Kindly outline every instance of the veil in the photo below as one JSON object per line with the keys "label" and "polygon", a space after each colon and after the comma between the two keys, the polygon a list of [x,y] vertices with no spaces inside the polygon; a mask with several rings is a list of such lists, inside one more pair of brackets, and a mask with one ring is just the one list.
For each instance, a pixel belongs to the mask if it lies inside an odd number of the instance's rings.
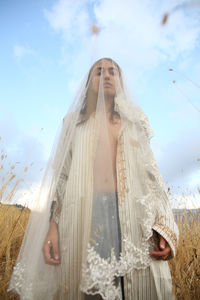
{"label": "veil", "polygon": [[[167,196],[164,182],[161,176],[150,147],[150,140],[153,134],[146,116],[143,111],[130,96],[125,84],[122,71],[116,62],[111,59],[105,58],[95,62],[84,79],[73,101],[58,130],[52,150],[42,182],[39,195],[34,204],[10,283],[9,289],[19,294],[22,299],[64,299],[73,300],[85,299],[86,295],[99,295],[106,300],[122,299],[123,292],[120,278],[139,270],[146,270],[152,264],[152,258],[149,254],[155,241],[153,229],[162,234],[169,244],[171,249],[171,258],[175,255],[178,233]],[[53,266],[45,263],[42,251],[51,218],[58,224],[60,254],[61,260],[59,265]]]}

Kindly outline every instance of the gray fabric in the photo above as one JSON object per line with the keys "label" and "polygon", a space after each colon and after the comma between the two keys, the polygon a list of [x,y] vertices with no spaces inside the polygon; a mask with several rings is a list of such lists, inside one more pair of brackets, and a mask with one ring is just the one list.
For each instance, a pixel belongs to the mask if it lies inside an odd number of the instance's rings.
{"label": "gray fabric", "polygon": [[[114,252],[118,260],[121,249],[121,233],[119,217],[118,208],[118,200],[117,193],[99,193],[94,195],[93,207],[92,222],[92,229],[94,229],[91,235],[92,239],[96,241],[94,248],[99,254],[101,258],[106,258],[110,257],[111,249],[114,248]],[[99,230],[100,232],[99,237],[98,234]]]}
{"label": "gray fabric", "polygon": [[[121,250],[121,233],[119,216],[118,209],[118,196],[115,192],[113,193],[99,193],[94,195],[93,207],[92,222],[92,228],[102,228],[101,234],[99,238],[94,232],[91,235],[92,239],[96,241],[96,245],[94,247],[101,257],[104,258],[110,257],[111,249],[114,248],[114,252],[118,260]],[[85,295],[85,300],[100,300],[103,298],[98,294],[96,295]],[[120,283],[123,291],[123,281],[121,277],[115,277],[115,284],[117,287]]]}

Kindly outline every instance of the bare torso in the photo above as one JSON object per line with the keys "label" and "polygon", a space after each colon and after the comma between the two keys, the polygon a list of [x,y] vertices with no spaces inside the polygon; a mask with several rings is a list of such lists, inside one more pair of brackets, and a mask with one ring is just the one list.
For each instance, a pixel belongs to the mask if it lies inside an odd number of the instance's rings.
{"label": "bare torso", "polygon": [[118,137],[121,126],[121,121],[119,118],[115,118],[113,123],[107,117],[107,130],[102,128],[102,131],[99,138],[99,142],[97,144],[97,148],[95,161],[94,166],[94,193],[105,192],[117,192],[117,182],[116,165],[117,145],[118,141]]}

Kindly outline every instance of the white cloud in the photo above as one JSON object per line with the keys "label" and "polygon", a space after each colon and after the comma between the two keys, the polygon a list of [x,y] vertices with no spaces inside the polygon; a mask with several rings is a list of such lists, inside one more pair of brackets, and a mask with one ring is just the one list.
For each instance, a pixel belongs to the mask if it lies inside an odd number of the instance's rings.
{"label": "white cloud", "polygon": [[[186,187],[190,189],[190,191],[195,191],[200,185],[199,174],[200,166],[200,162],[197,160],[200,156],[200,149],[199,128],[188,129],[190,128],[185,128],[176,138],[166,145],[153,145],[154,152],[163,177],[168,184],[166,185],[175,186],[179,186]],[[155,148],[158,147],[158,150]],[[157,157],[157,153],[159,154]]]}
{"label": "white cloud", "polygon": [[[171,122],[175,121],[178,123],[187,125],[189,128],[200,125],[199,123],[200,99],[198,88],[196,87],[189,81],[183,77],[182,79],[179,75],[175,74],[174,75],[175,80],[176,78],[176,83],[171,85],[168,90],[168,95],[169,99],[168,102],[172,109],[168,114],[169,119],[170,118]],[[183,73],[187,74],[190,69],[188,66],[188,70]],[[198,78],[197,75],[196,78]]]}
{"label": "white cloud", "polygon": [[21,205],[31,208],[34,204],[37,199],[39,192],[40,188],[40,184],[34,183],[32,186],[24,187],[16,190],[16,192],[13,196],[9,202],[2,201],[2,203],[7,204],[16,204],[14,203]]}
{"label": "white cloud", "polygon": [[28,55],[35,56],[36,52],[35,54],[35,51],[28,47],[26,47],[19,45],[15,45],[13,50],[14,54],[15,57],[20,60],[25,56]]}
{"label": "white cloud", "polygon": [[58,32],[61,32],[64,38],[68,40],[72,40],[78,36],[82,34],[86,34],[88,29],[89,15],[85,7],[86,2],[84,1],[79,0],[73,1],[63,0],[59,0],[52,8],[50,11],[45,9],[44,12],[45,17],[46,17],[50,24],[52,28]]}
{"label": "white cloud", "polygon": [[193,172],[189,178],[189,185],[192,187],[196,187],[197,185],[200,189],[200,162],[198,162],[199,170],[197,170],[194,174]]}
{"label": "white cloud", "polygon": [[[74,85],[79,79],[75,74],[85,73],[91,64],[91,56],[95,59],[106,56],[116,60],[131,80],[132,86],[148,84],[149,74],[164,64],[175,64],[181,68],[184,73],[193,70],[194,78],[198,78],[199,68],[197,61],[198,55],[194,55],[200,38],[200,24],[199,20],[200,8],[199,2],[194,5],[194,1],[189,5],[185,5],[185,0],[171,0],[165,1],[153,0],[124,0],[80,1],[60,0],[49,10],[44,13],[51,27],[62,35],[62,61],[71,73],[70,90],[74,91]],[[156,154],[159,159],[159,164],[165,179],[171,183],[183,185],[191,181],[192,175],[193,188],[199,165],[195,160],[199,157],[200,142],[199,130],[197,130],[199,115],[182,95],[174,87],[171,95],[166,91],[166,101],[172,109],[166,113],[172,125],[167,133],[176,138],[167,145],[163,142],[157,142]],[[197,93],[182,80],[180,84],[177,78],[177,83],[195,102]],[[90,34],[90,25],[94,18],[101,31],[96,38]],[[165,13],[170,13],[167,23],[162,27],[161,22]],[[90,4],[90,12],[87,10]],[[171,129],[174,125],[173,134]],[[158,97],[160,91],[158,86]]]}
{"label": "white cloud", "polygon": [[[157,0],[152,1],[146,0],[142,1],[136,0],[135,1],[129,0],[122,1],[118,0],[86,1],[59,0],[50,10],[45,10],[45,15],[48,20],[51,27],[55,30],[62,33],[63,40],[62,53],[62,62],[75,73],[78,69],[80,75],[80,65],[82,70],[85,68],[84,61],[89,62],[88,58],[91,54],[90,46],[92,46],[94,36],[89,35],[90,20],[95,19],[88,10],[88,5],[93,6],[93,13],[100,28],[100,33],[97,37],[94,47],[98,43],[96,56],[110,56],[120,61],[118,62],[126,67],[126,71],[130,74],[129,78],[135,78],[141,74],[144,75],[145,70],[156,68],[161,63],[175,60],[180,57],[182,63],[190,58],[190,64],[192,67],[196,65],[196,59],[191,58],[191,53],[195,48],[200,36],[200,25],[196,11],[199,6],[195,5],[195,9],[189,9],[190,5],[186,5],[184,0],[159,1]],[[171,12],[167,24],[161,27],[161,21],[165,12]],[[194,1],[192,1],[191,6],[194,7]],[[73,47],[69,49],[69,44]],[[84,15],[88,17],[81,17]]]}
{"label": "white cloud", "polygon": [[[95,52],[92,56],[96,59],[100,57],[109,56],[117,60],[127,71],[131,73],[133,78],[144,75],[145,71],[156,67],[161,63],[168,61],[173,61],[180,57],[186,58],[196,47],[200,34],[200,25],[197,16],[192,9],[188,9],[189,6],[180,5],[185,1],[174,0],[161,2],[157,0],[152,1],[128,0],[123,1],[119,0],[105,0],[99,1],[79,0],[75,1],[69,0],[60,0],[49,10],[45,10],[44,14],[52,28],[58,32],[61,32],[63,39],[63,45],[62,60],[69,67],[70,60],[71,70],[77,70],[80,65],[86,69],[85,60],[89,63],[88,57],[91,57],[91,52]],[[94,19],[100,28],[100,32],[96,40],[98,44],[98,50],[92,42],[93,37],[90,33],[90,28],[91,24]],[[164,26],[160,25],[165,12],[172,12],[177,5],[180,7],[170,14],[167,24]],[[69,51],[70,46],[72,47]]]}
{"label": "white cloud", "polygon": [[[195,47],[200,33],[200,26],[193,18],[193,14],[187,14],[181,9],[172,15],[168,22],[165,26],[161,26],[161,21],[164,13],[171,10],[172,6],[172,2],[170,0],[168,5],[160,5],[158,1],[116,1],[114,5],[111,0],[98,3],[95,9],[96,15],[102,29],[102,33],[100,36],[102,47],[111,48],[113,53],[121,53],[118,55],[125,55],[132,64],[135,59],[140,67],[153,67],[167,59],[175,60],[179,56],[184,54],[185,55]],[[174,6],[176,6],[176,2],[174,0]]]}
{"label": "white cloud", "polygon": [[2,183],[3,178],[7,177],[10,170],[11,166],[15,166],[13,172],[16,176],[8,186],[3,197],[4,201],[16,182],[20,179],[20,183],[17,188],[17,191],[25,189],[32,191],[31,185],[39,183],[42,177],[42,173],[46,164],[45,150],[43,144],[39,141],[39,137],[34,136],[34,134],[28,130],[29,131],[25,132],[19,128],[19,125],[16,121],[12,114],[6,111],[2,110],[0,116],[0,120],[1,136],[0,147],[2,152],[8,156],[0,163],[4,166],[0,171],[0,183]]}

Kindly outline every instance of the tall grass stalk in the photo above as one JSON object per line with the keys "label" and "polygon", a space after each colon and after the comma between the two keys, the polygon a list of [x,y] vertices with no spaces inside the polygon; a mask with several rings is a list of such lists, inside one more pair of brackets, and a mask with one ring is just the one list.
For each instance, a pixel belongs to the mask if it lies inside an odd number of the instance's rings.
{"label": "tall grass stalk", "polygon": [[[176,258],[169,261],[173,284],[173,289],[176,296],[177,300],[200,300],[200,216],[200,209],[196,211],[196,215],[186,210],[184,214],[177,218],[177,222],[179,229],[180,235]],[[19,297],[11,292],[7,293],[7,290],[12,272],[13,267],[15,264],[23,237],[29,216],[30,210],[27,208],[15,205],[4,204],[0,203],[0,272],[0,299],[6,300],[9,299],[19,299]],[[6,176],[0,176],[0,200],[1,200],[7,188],[15,177],[14,170],[16,166],[10,166],[10,170],[6,174]],[[6,199],[12,202],[13,195],[19,182],[18,179],[16,182],[7,194]],[[1,150],[1,160],[0,171],[4,170],[4,163],[6,156]],[[28,171],[25,168],[24,171]]]}

